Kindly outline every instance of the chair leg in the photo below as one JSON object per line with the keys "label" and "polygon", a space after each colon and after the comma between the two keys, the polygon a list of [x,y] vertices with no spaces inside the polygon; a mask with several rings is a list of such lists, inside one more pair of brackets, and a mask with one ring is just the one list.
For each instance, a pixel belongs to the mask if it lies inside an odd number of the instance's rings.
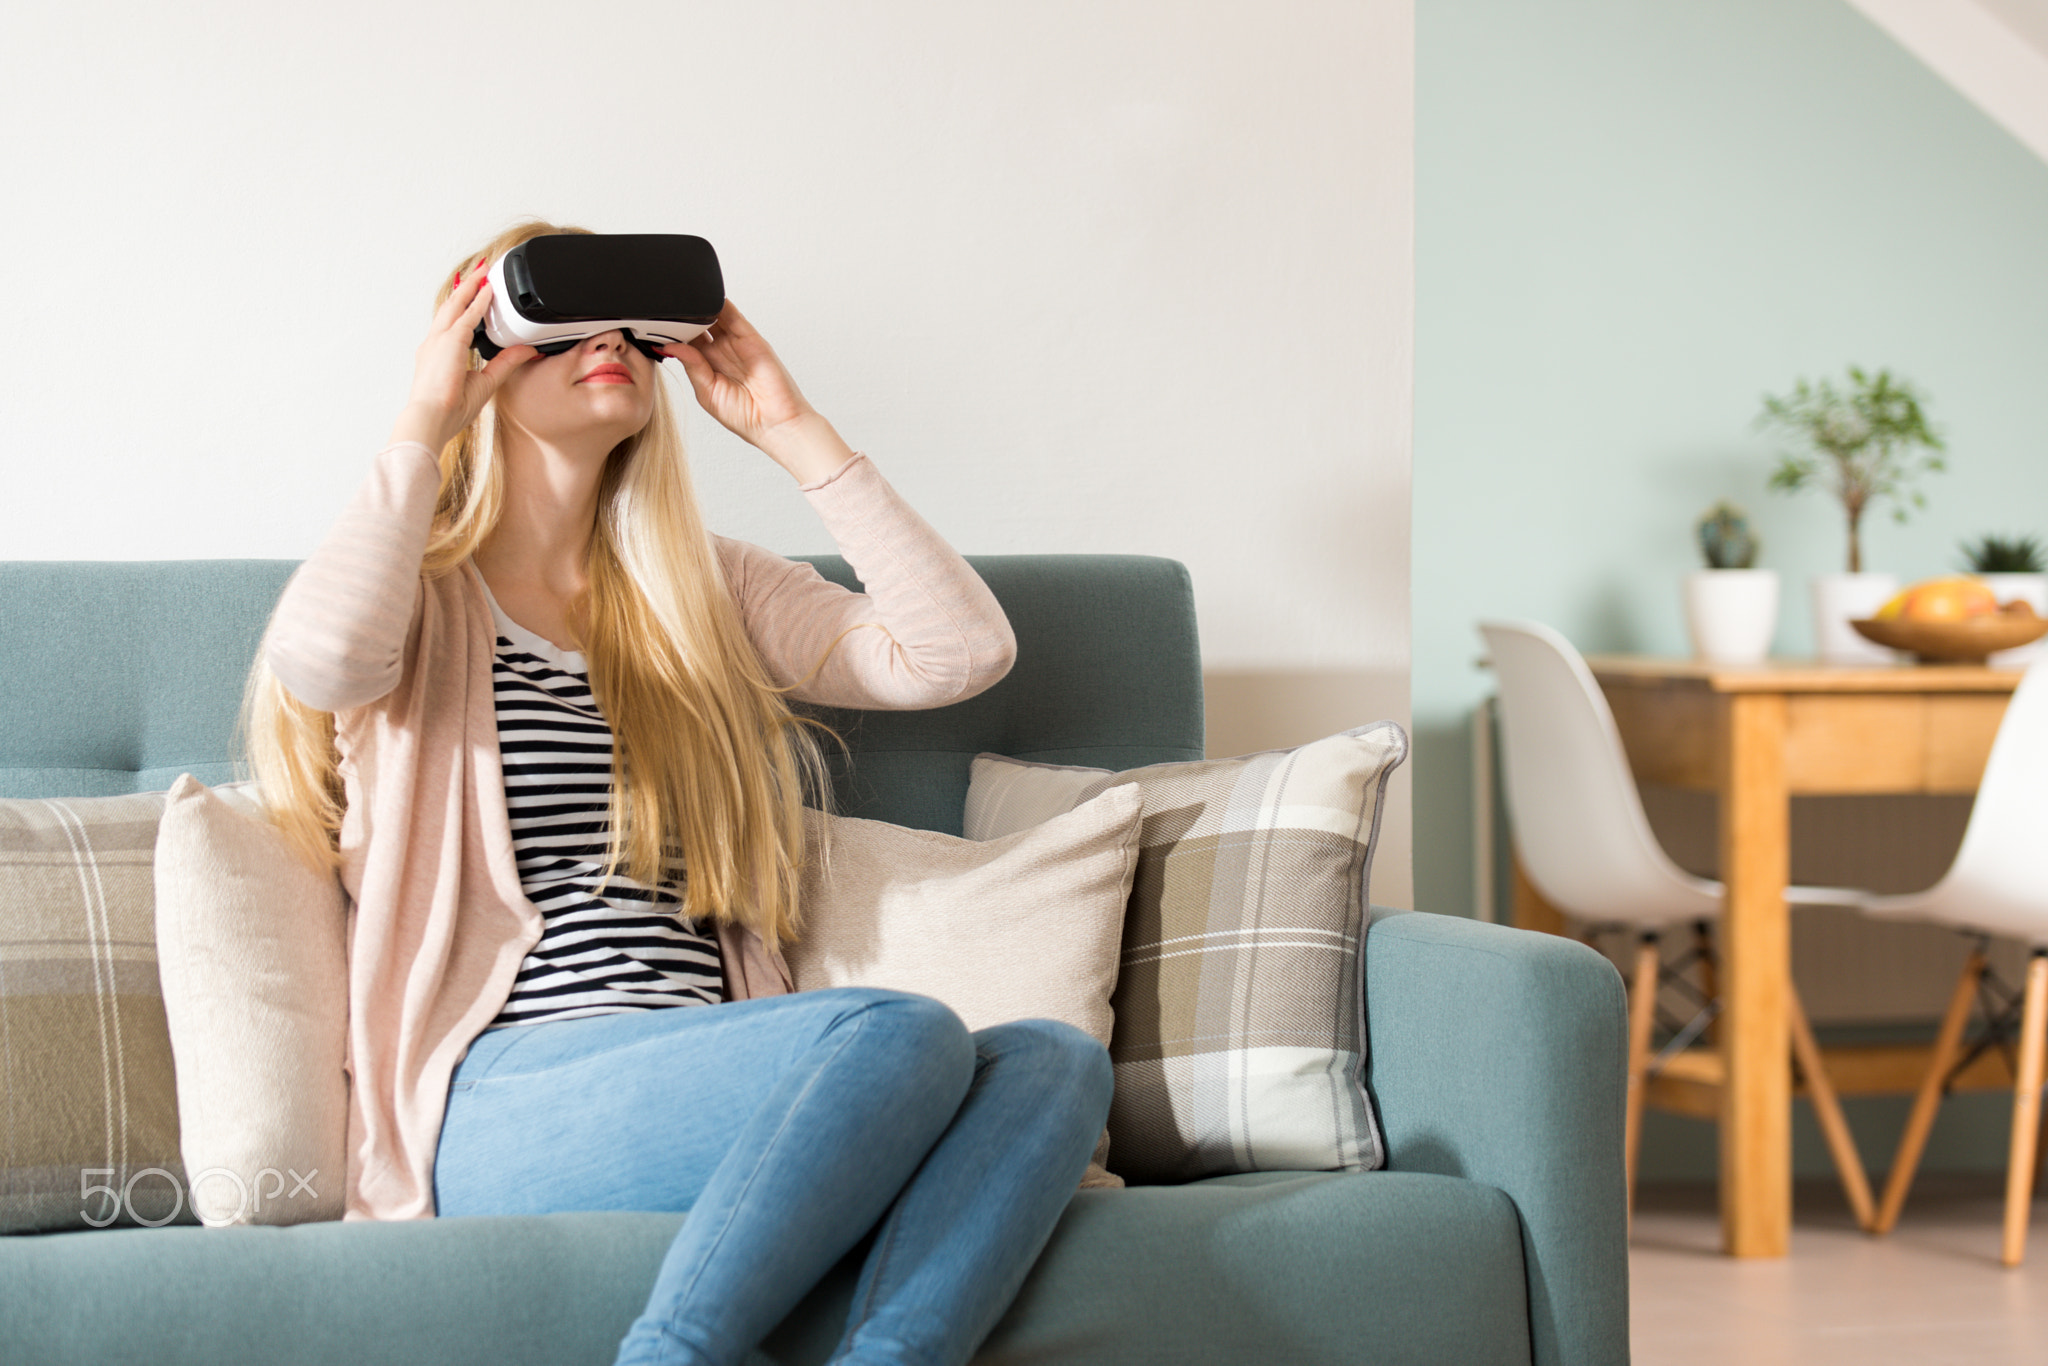
{"label": "chair leg", "polygon": [[2023,1261],[2034,1184],[2035,1148],[2039,1138],[2041,1094],[2044,1078],[2044,1055],[2048,1055],[2048,951],[2036,950],[2030,958],[2024,997],[2007,1186],[2002,1259],[2006,1266],[2017,1266]]}
{"label": "chair leg", "polygon": [[2043,1106],[2042,1124],[2037,1132],[2037,1152],[2035,1170],[2035,1180],[2036,1190],[2048,1184],[2048,1106]]}
{"label": "chair leg", "polygon": [[1987,960],[1982,945],[1973,949],[1961,971],[1934,1045],[1932,1056],[1890,1168],[1880,1205],[1869,1231],[1879,1236],[1894,1228],[1915,1175],[1943,1093],[1948,1071],[1953,1066]]}
{"label": "chair leg", "polygon": [[1625,1130],[1625,1166],[1628,1208],[1632,1211],[1644,1100],[1658,992],[1661,957],[1658,935],[1645,933],[1638,944],[1629,997],[1629,1038]]}
{"label": "chair leg", "polygon": [[[1700,985],[1703,996],[1709,1001],[1720,1001],[1716,952],[1711,921],[1701,919],[1693,925],[1695,949],[1700,963]],[[1720,1020],[1717,1015],[1707,1026],[1706,1037],[1709,1043],[1719,1044],[1720,1038]]]}
{"label": "chair leg", "polygon": [[1795,1058],[1806,1082],[1810,1098],[1845,1193],[1859,1228],[1869,1230],[1874,1220],[1873,1202],[1866,1172],[1828,1076],[1797,989],[1793,989],[1788,1003]]}

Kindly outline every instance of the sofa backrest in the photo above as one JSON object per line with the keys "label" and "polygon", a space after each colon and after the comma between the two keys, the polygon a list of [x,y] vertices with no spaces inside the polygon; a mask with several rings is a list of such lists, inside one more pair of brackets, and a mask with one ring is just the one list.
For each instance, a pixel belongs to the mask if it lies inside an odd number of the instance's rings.
{"label": "sofa backrest", "polygon": [[[0,797],[94,796],[165,789],[184,771],[212,784],[233,779],[233,732],[245,678],[272,605],[296,562],[268,560],[140,562],[0,562]],[[840,812],[958,834],[971,756],[985,750],[1050,762],[1116,768],[1203,757],[1203,723],[1199,654],[1189,578],[1178,562],[1144,556],[969,556],[1009,615],[1020,645],[1012,674],[982,695],[955,706],[922,712],[818,712],[845,740],[853,762],[835,764]],[[851,571],[838,556],[809,556],[825,576],[852,586]]]}
{"label": "sofa backrest", "polygon": [[233,780],[230,747],[243,685],[268,615],[295,561],[0,562],[0,797],[98,796],[163,790],[187,770],[209,784]]}

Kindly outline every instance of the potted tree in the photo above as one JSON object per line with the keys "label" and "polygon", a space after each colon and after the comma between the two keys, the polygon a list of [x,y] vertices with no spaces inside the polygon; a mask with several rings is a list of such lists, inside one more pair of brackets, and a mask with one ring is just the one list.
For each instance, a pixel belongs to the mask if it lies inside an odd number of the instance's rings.
{"label": "potted tree", "polygon": [[1766,659],[1775,630],[1779,598],[1776,572],[1753,567],[1761,544],[1750,530],[1743,510],[1725,501],[1716,504],[1697,524],[1696,533],[1707,568],[1688,574],[1683,585],[1689,635],[1697,658],[1718,664],[1755,664]]}
{"label": "potted tree", "polygon": [[[2000,605],[2016,600],[2026,601],[2038,616],[2048,617],[2048,554],[2035,536],[2003,536],[1987,534],[1960,547],[1966,567],[1985,581]],[[1993,667],[2024,667],[2048,656],[2048,640],[1992,655],[1989,661]]]}
{"label": "potted tree", "polygon": [[1846,573],[1816,576],[1813,585],[1815,643],[1820,658],[1832,662],[1876,662],[1891,659],[1891,653],[1863,639],[1848,624],[1851,619],[1870,616],[1898,589],[1895,576],[1865,571],[1861,543],[1862,520],[1875,506],[1890,504],[1895,521],[1906,522],[1910,509],[1925,508],[1925,496],[1912,485],[1920,475],[1945,469],[1943,441],[1928,423],[1914,387],[1881,368],[1873,374],[1851,365],[1846,388],[1826,378],[1811,382],[1801,377],[1788,395],[1766,397],[1758,425],[1794,437],[1803,448],[1783,454],[1769,481],[1771,489],[1790,492],[1819,486],[1834,494],[1844,512],[1847,530]]}

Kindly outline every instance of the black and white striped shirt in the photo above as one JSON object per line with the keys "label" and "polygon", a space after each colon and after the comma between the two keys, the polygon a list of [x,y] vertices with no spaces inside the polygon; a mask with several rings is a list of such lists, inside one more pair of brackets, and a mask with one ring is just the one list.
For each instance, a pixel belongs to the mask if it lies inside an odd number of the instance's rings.
{"label": "black and white striped shirt", "polygon": [[493,675],[494,700],[514,852],[522,890],[544,915],[543,937],[523,960],[507,1003],[489,1027],[723,1001],[723,978],[716,940],[673,913],[683,868],[673,860],[665,886],[653,889],[618,872],[600,890],[608,846],[613,737],[590,689],[586,661],[516,624],[490,599],[497,630]]}

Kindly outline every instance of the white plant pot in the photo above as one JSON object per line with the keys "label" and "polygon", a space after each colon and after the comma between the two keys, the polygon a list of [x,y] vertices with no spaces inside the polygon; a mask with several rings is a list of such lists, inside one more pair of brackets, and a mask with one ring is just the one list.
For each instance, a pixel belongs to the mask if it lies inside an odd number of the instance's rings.
{"label": "white plant pot", "polygon": [[1712,663],[1731,665],[1758,664],[1767,658],[1775,630],[1779,606],[1779,583],[1776,571],[1764,569],[1711,569],[1692,572],[1682,581],[1687,624],[1695,658]]}
{"label": "white plant pot", "polygon": [[1818,575],[1811,580],[1815,650],[1821,662],[1837,664],[1881,664],[1895,662],[1896,652],[1865,639],[1849,624],[1852,619],[1868,619],[1899,590],[1895,574],[1865,572]]}
{"label": "white plant pot", "polygon": [[[1978,576],[1990,587],[2000,605],[2016,599],[2024,600],[2033,607],[2037,615],[2048,617],[2048,574],[2010,573],[1992,573]],[[2026,646],[1993,654],[1987,661],[1992,668],[2024,668],[2048,656],[2048,637]]]}

